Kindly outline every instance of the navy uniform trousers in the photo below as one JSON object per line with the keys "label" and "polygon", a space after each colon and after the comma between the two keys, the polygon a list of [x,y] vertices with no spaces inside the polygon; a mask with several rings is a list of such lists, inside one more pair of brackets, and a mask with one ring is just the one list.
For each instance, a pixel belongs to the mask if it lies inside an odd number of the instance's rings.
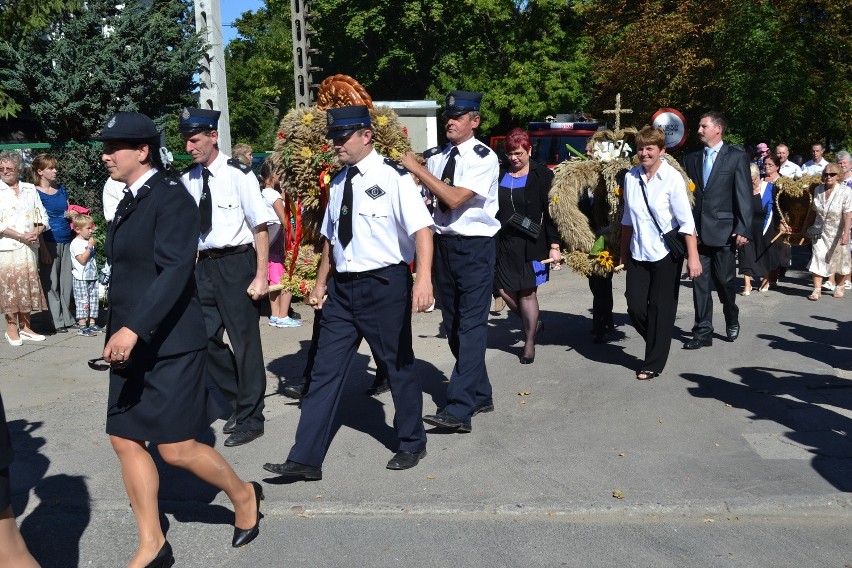
{"label": "navy uniform trousers", "polygon": [[[231,405],[236,415],[236,431],[264,430],[263,410],[266,387],[266,375],[262,352],[259,324],[259,304],[251,299],[245,291],[256,274],[256,256],[254,248],[248,247],[247,251],[214,258],[200,258],[195,271],[196,281],[208,338],[208,373]],[[225,342],[223,337],[226,330],[232,350]]]}
{"label": "navy uniform trousers", "polygon": [[400,442],[399,451],[418,453],[426,448],[426,435],[422,420],[423,395],[422,382],[416,370],[411,331],[412,279],[408,265],[400,264],[373,271],[374,276],[366,273],[334,274],[329,283],[327,300],[323,304],[317,354],[311,374],[310,388],[302,401],[301,414],[295,437],[295,442],[287,459],[301,464],[318,467],[322,466],[333,432],[334,420],[352,360],[362,339],[366,339],[376,359],[376,365],[387,367],[389,384],[395,408],[394,426]]}
{"label": "navy uniform trousers", "polygon": [[492,390],[485,364],[487,341],[488,320],[495,271],[496,247],[494,238],[450,235],[435,235],[435,280],[443,317],[443,327],[447,335],[450,348],[456,360],[448,385],[446,411],[463,422],[469,423],[475,406],[492,404]]}

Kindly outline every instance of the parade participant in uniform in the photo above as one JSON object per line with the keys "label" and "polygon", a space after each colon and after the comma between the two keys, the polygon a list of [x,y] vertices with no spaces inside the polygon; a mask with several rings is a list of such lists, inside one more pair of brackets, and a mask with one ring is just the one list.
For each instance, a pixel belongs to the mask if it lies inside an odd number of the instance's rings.
{"label": "parade participant in uniform", "polygon": [[[221,152],[218,147],[218,110],[185,109],[180,118],[179,130],[195,165],[183,173],[182,180],[198,204],[201,218],[196,279],[207,331],[210,375],[231,404],[234,412],[222,431],[230,436],[223,442],[227,446],[237,446],[250,442],[264,433],[263,411],[266,380],[259,326],[259,301],[268,291],[267,277],[269,242],[267,224],[278,222],[273,211],[266,204],[251,168]],[[222,340],[225,330],[228,334],[231,348]]]}
{"label": "parade participant in uniform", "polygon": [[402,163],[439,200],[434,212],[436,235],[436,282],[444,327],[451,350],[456,360],[447,393],[447,405],[436,414],[423,417],[428,424],[461,432],[471,432],[471,417],[479,413],[493,411],[492,390],[485,365],[488,314],[490,306],[496,256],[494,236],[501,227],[497,219],[499,163],[495,153],[474,137],[474,130],[480,123],[479,113],[482,94],[462,91],[452,91],[447,98],[444,116],[446,120],[445,131],[449,142],[442,151],[436,148],[424,153],[427,158],[427,167],[422,167],[412,153],[405,154]]}
{"label": "parade participant in uniform", "polygon": [[[365,105],[328,109],[328,133],[339,159],[346,167],[333,179],[322,227],[322,255],[315,286],[308,301],[322,311],[317,356],[312,370],[310,387],[302,401],[302,410],[293,446],[285,464],[264,464],[264,469],[286,477],[309,480],[322,479],[321,469],[333,431],[332,425],[352,359],[362,339],[366,339],[380,366],[386,367],[396,412],[393,423],[400,441],[399,449],[386,465],[388,469],[400,470],[414,467],[425,454],[426,436],[422,421],[422,382],[417,373],[412,345],[411,312],[425,311],[433,302],[431,278],[432,248],[431,219],[411,176],[402,167],[373,150],[373,134],[369,112]],[[413,286],[409,265],[416,253],[417,281]]]}
{"label": "parade participant in uniform", "polygon": [[110,370],[106,431],[121,465],[121,474],[137,523],[139,546],[128,567],[171,567],[175,562],[172,550],[161,529],[157,498],[160,477],[146,442],[155,445],[164,462],[185,469],[226,493],[235,508],[234,548],[248,543],[259,534],[261,486],[242,481],[219,453],[194,439],[207,430],[215,418],[206,384],[207,340],[203,325],[204,321],[193,278],[199,222],[198,210],[175,174],[166,170],[159,154],[160,137],[154,122],[144,114],[121,112],[108,119],[97,139],[104,142],[102,159],[111,177],[124,183],[128,189],[118,207],[105,244],[105,252],[113,268],[109,297],[110,308],[102,363],[90,361],[93,370]]}

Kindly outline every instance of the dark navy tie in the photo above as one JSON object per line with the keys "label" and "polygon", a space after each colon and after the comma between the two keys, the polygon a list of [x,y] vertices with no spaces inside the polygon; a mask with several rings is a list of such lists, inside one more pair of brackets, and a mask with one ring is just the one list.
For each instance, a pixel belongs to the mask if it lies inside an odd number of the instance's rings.
{"label": "dark navy tie", "polygon": [[358,168],[354,166],[349,166],[347,170],[340,213],[340,217],[338,229],[338,238],[343,248],[346,248],[351,241],[353,236],[352,220],[353,192],[352,180],[359,172]]}

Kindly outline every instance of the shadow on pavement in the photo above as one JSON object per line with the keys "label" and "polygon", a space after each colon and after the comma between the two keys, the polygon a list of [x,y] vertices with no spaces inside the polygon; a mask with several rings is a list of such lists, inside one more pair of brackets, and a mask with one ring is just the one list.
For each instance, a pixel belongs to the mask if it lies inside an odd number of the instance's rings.
{"label": "shadow on pavement", "polygon": [[[699,374],[687,373],[682,376],[698,386],[687,389],[694,397],[714,398],[733,407],[745,409],[752,413],[751,419],[755,421],[768,420],[784,426],[790,430],[783,435],[783,442],[789,444],[793,453],[786,453],[778,459],[790,458],[797,452],[808,452],[814,456],[811,461],[813,468],[827,481],[840,491],[852,491],[852,445],[846,435],[852,431],[852,420],[845,411],[852,410],[852,381],[830,376],[763,367],[731,369],[741,379],[738,383]],[[769,445],[767,451],[771,452],[773,448]]]}
{"label": "shadow on pavement", "polygon": [[85,477],[60,474],[44,477],[51,462],[39,451],[45,444],[44,438],[34,435],[42,426],[42,422],[30,422],[23,420],[12,420],[8,425],[16,457],[10,467],[13,509],[19,514],[27,508],[30,490],[39,498],[39,503],[20,525],[20,531],[30,551],[44,568],[78,566],[80,541],[91,519],[91,504]]}

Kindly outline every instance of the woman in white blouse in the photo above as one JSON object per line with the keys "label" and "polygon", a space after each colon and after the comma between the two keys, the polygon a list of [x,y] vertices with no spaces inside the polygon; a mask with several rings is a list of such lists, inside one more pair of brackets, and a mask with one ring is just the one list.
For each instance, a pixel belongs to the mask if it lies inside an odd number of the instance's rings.
{"label": "woman in white blouse", "polygon": [[43,341],[45,337],[34,332],[30,325],[30,313],[47,310],[46,302],[40,283],[37,262],[37,253],[39,249],[39,236],[45,229],[46,213],[34,185],[20,181],[22,162],[20,155],[14,151],[0,152],[0,222],[0,307],[6,319],[5,338],[11,346],[21,346],[24,340]]}
{"label": "woman in white blouse", "polygon": [[674,229],[682,235],[686,243],[688,277],[695,278],[703,272],[698,255],[694,221],[683,176],[663,158],[666,134],[659,128],[644,126],[636,136],[636,144],[640,165],[630,170],[626,175],[624,183],[624,214],[622,219],[621,258],[627,271],[625,296],[629,315],[633,325],[646,342],[644,362],[636,374],[638,380],[649,380],[662,373],[668,358],[676,315],[683,258],[674,256],[665,243],[662,235]]}

